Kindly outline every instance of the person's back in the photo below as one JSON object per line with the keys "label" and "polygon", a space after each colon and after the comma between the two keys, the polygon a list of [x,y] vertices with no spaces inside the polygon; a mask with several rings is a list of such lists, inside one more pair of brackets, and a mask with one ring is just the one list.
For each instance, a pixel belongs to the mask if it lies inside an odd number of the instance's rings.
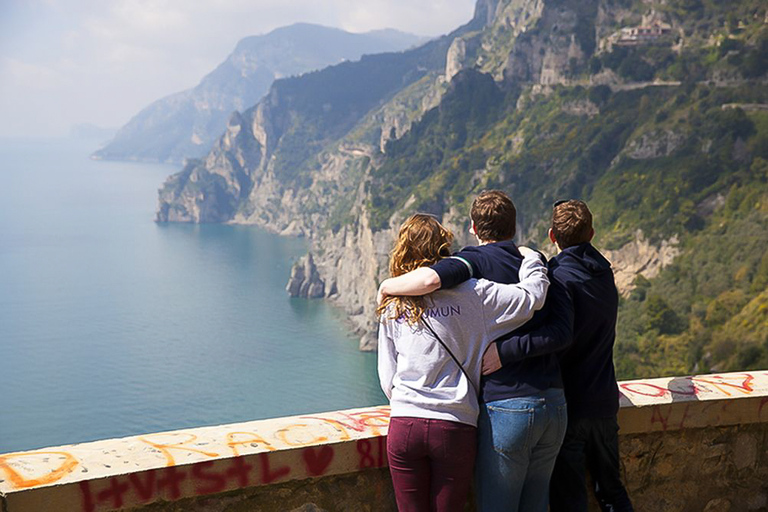
{"label": "person's back", "polygon": [[613,362],[613,350],[619,300],[610,263],[590,242],[594,235],[591,212],[583,201],[569,200],[555,205],[550,238],[561,251],[550,263],[550,270],[554,281],[568,290],[575,311],[573,327],[573,341],[570,347],[559,355],[568,406],[568,426],[563,444],[557,458],[550,485],[550,512],[587,512],[586,472],[588,468],[595,485],[595,493],[602,510],[632,512],[632,506],[619,475],[618,435],[618,389]]}
{"label": "person's back", "polygon": [[[423,321],[413,326],[403,319],[389,319],[382,322],[379,333],[380,339],[390,341],[379,345],[379,372],[384,390],[392,404],[392,416],[411,416],[418,414],[475,425],[478,412],[478,397],[475,391],[480,382],[482,355],[489,344],[501,334],[526,322],[544,304],[542,289],[546,273],[542,264],[534,258],[529,258],[519,273],[531,277],[519,286],[528,293],[520,297],[488,280],[471,279],[451,289],[433,292],[428,299],[430,303],[423,316]],[[446,349],[450,351],[460,364],[446,364]],[[427,322],[445,345],[441,344],[422,322]]]}
{"label": "person's back", "polygon": [[[450,289],[470,277],[481,278],[504,284],[517,283],[520,265],[523,259],[513,241],[507,240],[466,247],[450,258],[443,260],[432,266],[440,277],[442,285],[441,290]],[[558,357],[554,352],[504,362],[503,366],[492,374],[482,376],[482,398],[484,402],[527,396],[552,388],[563,388]],[[502,341],[513,336],[519,337],[548,323],[554,313],[550,296],[560,291],[550,289],[548,299],[543,308],[535,313],[533,318],[521,328],[501,336],[497,341]]]}
{"label": "person's back", "polygon": [[550,270],[555,279],[567,289],[573,301],[575,316],[573,331],[574,340],[570,347],[560,355],[560,364],[570,418],[586,416],[610,417],[618,412],[618,387],[616,382],[613,360],[613,350],[619,299],[611,266],[599,251],[587,242],[563,250],[550,263]]}

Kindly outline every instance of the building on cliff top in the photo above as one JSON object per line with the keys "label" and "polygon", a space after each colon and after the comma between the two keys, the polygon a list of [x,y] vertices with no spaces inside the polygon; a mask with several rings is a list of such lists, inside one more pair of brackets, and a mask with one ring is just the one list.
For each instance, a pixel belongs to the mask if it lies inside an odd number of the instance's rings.
{"label": "building on cliff top", "polygon": [[648,24],[632,27],[627,27],[623,28],[613,36],[613,44],[620,46],[638,46],[654,42],[672,32],[672,26],[659,20],[655,20]]}

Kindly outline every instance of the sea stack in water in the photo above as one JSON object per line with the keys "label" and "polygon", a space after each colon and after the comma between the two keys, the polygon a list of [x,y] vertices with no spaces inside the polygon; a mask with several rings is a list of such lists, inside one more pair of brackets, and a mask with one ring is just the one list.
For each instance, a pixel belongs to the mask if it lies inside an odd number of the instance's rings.
{"label": "sea stack in water", "polygon": [[286,289],[291,297],[316,298],[322,298],[325,294],[325,283],[320,276],[311,254],[308,254],[302,258],[293,266],[290,279],[286,287]]}

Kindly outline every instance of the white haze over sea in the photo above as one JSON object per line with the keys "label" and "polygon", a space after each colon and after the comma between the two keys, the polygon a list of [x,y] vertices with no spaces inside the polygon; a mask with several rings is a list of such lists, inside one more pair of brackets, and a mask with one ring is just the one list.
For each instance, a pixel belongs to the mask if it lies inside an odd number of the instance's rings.
{"label": "white haze over sea", "polygon": [[423,36],[437,36],[451,31],[471,19],[476,0],[194,0],[0,0],[0,137],[67,135],[73,125],[89,124],[117,129],[144,107],[162,97],[193,87],[228,56],[240,39],[299,22],[315,23],[355,32],[391,28]]}

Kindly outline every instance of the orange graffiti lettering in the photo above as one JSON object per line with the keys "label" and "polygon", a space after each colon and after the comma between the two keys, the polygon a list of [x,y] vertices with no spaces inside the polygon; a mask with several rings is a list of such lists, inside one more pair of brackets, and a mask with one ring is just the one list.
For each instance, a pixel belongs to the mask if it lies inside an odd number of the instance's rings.
{"label": "orange graffiti lettering", "polygon": [[342,421],[337,419],[324,417],[306,416],[301,418],[319,420],[328,423],[337,428],[343,434],[341,440],[349,440],[350,438],[347,429],[351,429],[359,432],[363,432],[370,429],[373,435],[381,435],[378,427],[385,427],[389,425],[389,408],[380,408],[373,411],[362,411],[348,414],[339,412],[338,414],[342,416],[346,421]]}
{"label": "orange graffiti lettering", "polygon": [[333,419],[329,418],[315,417],[308,416],[302,418],[307,419],[313,419],[325,422],[329,424],[337,430],[341,435],[341,440],[349,440],[350,436],[346,428],[354,428],[338,420]]}
{"label": "orange graffiti lettering", "polygon": [[324,436],[319,436],[307,441],[302,442],[298,441],[293,441],[288,439],[288,433],[299,429],[303,429],[309,426],[305,424],[294,424],[279,430],[276,432],[276,436],[280,438],[287,446],[303,446],[313,444],[317,444],[323,442],[328,441],[328,438]]}
{"label": "orange graffiti lettering", "polygon": [[[35,452],[23,453],[0,455],[0,467],[7,475],[13,485],[17,488],[28,488],[52,483],[58,481],[73,470],[79,463],[77,459],[69,453],[65,452],[47,452]],[[60,466],[46,475],[38,478],[26,478],[13,469],[8,462],[13,459],[19,459],[34,455],[55,455],[64,457],[64,460]]]}
{"label": "orange graffiti lettering", "polygon": [[[227,434],[227,446],[231,448],[235,456],[240,456],[237,446],[251,444],[263,444],[270,451],[275,451],[276,449],[271,444],[255,433],[251,432],[232,432]],[[247,439],[236,441],[234,437],[239,435],[246,436],[251,436]]]}
{"label": "orange graffiti lettering", "polygon": [[[754,378],[751,374],[745,374],[740,377],[736,376],[722,377],[723,376],[714,375],[709,378],[697,377],[692,378],[696,381],[710,384],[727,396],[732,396],[729,392],[721,386],[727,386],[739,390],[745,394],[749,394],[754,390],[751,384]],[[743,379],[741,382],[736,384],[726,381],[726,379],[732,379],[736,380]]]}
{"label": "orange graffiti lettering", "polygon": [[[198,453],[211,457],[218,457],[218,453],[207,452],[194,448],[189,447],[185,445],[196,440],[197,436],[190,434],[171,434],[174,435],[185,435],[190,437],[187,440],[173,444],[164,444],[156,443],[147,439],[144,437],[138,437],[139,440],[161,451],[167,458],[167,466],[175,466],[175,460],[169,449],[175,449]],[[168,434],[157,434],[160,435],[170,435]]]}
{"label": "orange graffiti lettering", "polygon": [[390,421],[388,409],[379,409],[375,411],[365,411],[351,414],[354,416],[359,416],[359,421],[363,426],[371,429],[372,434],[377,436],[381,435],[380,427],[387,427]]}
{"label": "orange graffiti lettering", "polygon": [[359,416],[363,424],[369,426],[388,426],[390,421],[390,410],[387,406],[373,410],[369,410],[353,413],[350,416]]}

